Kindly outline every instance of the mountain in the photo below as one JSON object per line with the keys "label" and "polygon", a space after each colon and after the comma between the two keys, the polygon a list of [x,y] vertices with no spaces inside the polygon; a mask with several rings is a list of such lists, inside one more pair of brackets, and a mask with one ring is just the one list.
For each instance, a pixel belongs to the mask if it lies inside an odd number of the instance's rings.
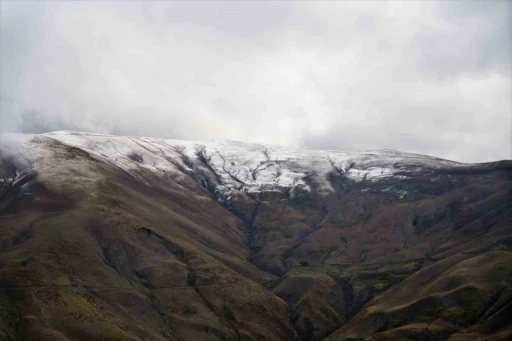
{"label": "mountain", "polygon": [[0,141],[0,340],[225,340],[511,340],[512,334],[512,161],[464,164],[427,156],[387,150],[352,152],[304,150],[229,141],[188,141],[116,136],[64,131],[38,135],[10,134]]}

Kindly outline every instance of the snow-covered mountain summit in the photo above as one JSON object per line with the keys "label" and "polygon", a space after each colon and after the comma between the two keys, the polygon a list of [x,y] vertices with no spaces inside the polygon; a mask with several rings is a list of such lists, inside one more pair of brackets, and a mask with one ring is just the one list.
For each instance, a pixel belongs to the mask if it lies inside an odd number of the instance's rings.
{"label": "snow-covered mountain summit", "polygon": [[17,137],[25,143],[24,153],[26,159],[34,159],[43,152],[41,148],[34,145],[34,141],[41,138],[55,140],[69,146],[81,149],[97,159],[110,164],[137,178],[141,171],[148,171],[165,176],[178,176],[183,173],[191,176],[205,187],[209,187],[224,196],[229,196],[230,191],[243,191],[249,193],[276,191],[281,192],[285,191],[292,197],[297,190],[310,191],[312,183],[320,194],[335,191],[329,178],[334,175],[355,183],[373,183],[388,179],[406,179],[409,173],[426,168],[430,169],[455,168],[468,165],[427,156],[388,150],[381,150],[354,152],[297,149],[267,145],[244,143],[233,141],[190,141],[143,137],[128,137],[69,131],[59,131],[40,135],[26,135]]}

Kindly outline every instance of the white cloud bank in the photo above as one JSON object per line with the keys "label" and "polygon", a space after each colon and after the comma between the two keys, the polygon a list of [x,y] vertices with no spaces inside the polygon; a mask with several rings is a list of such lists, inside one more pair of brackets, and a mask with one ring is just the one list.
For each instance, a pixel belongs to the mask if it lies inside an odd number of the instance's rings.
{"label": "white cloud bank", "polygon": [[130,2],[1,2],[0,68],[0,131],[42,131],[70,129],[120,134],[154,136],[182,139],[227,139],[311,148],[355,150],[388,148],[433,155],[459,161],[475,162],[511,158],[512,104],[511,2],[289,2]]}

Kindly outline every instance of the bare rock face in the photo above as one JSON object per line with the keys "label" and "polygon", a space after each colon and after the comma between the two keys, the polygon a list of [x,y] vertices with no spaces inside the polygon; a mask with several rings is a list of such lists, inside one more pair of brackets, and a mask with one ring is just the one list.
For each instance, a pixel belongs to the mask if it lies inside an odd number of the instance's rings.
{"label": "bare rock face", "polygon": [[463,164],[426,156],[386,150],[363,152],[313,151],[226,141],[185,141],[66,132],[37,135],[11,135],[0,138],[0,340],[454,340],[503,340],[511,338],[512,276],[512,161],[479,164]]}

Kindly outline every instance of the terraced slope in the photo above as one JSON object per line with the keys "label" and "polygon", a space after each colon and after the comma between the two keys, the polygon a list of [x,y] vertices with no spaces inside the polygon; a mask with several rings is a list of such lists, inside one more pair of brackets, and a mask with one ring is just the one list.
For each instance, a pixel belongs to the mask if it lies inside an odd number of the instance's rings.
{"label": "terraced slope", "polygon": [[511,313],[512,255],[512,161],[481,164],[462,164],[425,156],[392,151],[346,152],[296,150],[279,147],[215,141],[196,142],[64,132],[39,135],[9,135],[0,142],[0,339],[13,340],[452,340],[488,339],[505,340],[512,337]]}

